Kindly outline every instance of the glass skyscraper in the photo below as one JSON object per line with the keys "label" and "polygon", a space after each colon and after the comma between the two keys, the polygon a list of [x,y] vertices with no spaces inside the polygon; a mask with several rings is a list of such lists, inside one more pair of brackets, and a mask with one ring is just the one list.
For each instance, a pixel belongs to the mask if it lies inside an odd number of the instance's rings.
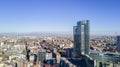
{"label": "glass skyscraper", "polygon": [[120,54],[120,36],[117,36],[117,50]]}
{"label": "glass skyscraper", "polygon": [[89,45],[89,20],[82,20],[84,21],[79,21],[77,22],[77,26],[74,26],[73,28],[74,42],[74,49],[73,47],[74,51],[73,57],[79,58],[81,55],[82,54],[89,54],[89,48],[90,50]]}

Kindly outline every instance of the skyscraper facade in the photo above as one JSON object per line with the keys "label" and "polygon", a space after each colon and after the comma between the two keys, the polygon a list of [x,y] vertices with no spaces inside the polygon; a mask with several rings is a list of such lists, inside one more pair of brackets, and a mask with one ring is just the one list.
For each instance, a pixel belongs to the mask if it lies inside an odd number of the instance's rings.
{"label": "skyscraper facade", "polygon": [[82,54],[89,54],[89,20],[82,20],[84,21],[79,21],[77,22],[77,26],[74,26],[73,28],[74,42],[74,49],[73,47],[74,51],[74,57],[75,57],[79,58],[81,55]]}
{"label": "skyscraper facade", "polygon": [[117,36],[117,51],[120,52],[120,36]]}

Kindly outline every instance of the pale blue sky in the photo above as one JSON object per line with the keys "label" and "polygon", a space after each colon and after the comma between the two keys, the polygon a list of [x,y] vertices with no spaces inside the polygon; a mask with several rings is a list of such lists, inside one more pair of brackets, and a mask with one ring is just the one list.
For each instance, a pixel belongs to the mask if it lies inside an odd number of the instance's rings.
{"label": "pale blue sky", "polygon": [[82,20],[90,20],[90,28],[91,34],[114,34],[114,32],[118,32],[119,35],[120,33],[120,1],[118,0],[0,0],[0,33],[7,32],[33,32],[50,31],[48,32],[57,31],[71,31],[73,30],[73,26],[75,26],[77,21]]}

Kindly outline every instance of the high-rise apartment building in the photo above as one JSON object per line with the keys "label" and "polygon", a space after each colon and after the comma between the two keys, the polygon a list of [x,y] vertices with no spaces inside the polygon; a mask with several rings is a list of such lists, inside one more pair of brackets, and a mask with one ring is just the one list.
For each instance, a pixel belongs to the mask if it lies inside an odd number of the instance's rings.
{"label": "high-rise apartment building", "polygon": [[120,36],[117,36],[117,51],[120,52]]}
{"label": "high-rise apartment building", "polygon": [[89,54],[89,20],[82,20],[84,21],[79,21],[77,22],[77,26],[74,26],[73,28],[74,42],[74,49],[73,47],[74,51],[74,57],[78,58],[82,55],[80,54]]}

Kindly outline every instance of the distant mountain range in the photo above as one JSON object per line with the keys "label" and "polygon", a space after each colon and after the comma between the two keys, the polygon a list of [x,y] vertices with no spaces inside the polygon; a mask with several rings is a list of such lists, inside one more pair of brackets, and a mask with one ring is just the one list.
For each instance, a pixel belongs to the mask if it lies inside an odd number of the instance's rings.
{"label": "distant mountain range", "polygon": [[33,32],[21,33],[11,32],[13,33],[0,33],[0,36],[72,36],[72,32]]}
{"label": "distant mountain range", "polygon": [[[73,36],[73,32],[69,32],[71,31],[67,32],[25,32],[19,33],[15,32],[7,33],[0,33],[0,36]],[[110,35],[96,34],[90,34],[90,36],[117,36],[115,35]]]}

